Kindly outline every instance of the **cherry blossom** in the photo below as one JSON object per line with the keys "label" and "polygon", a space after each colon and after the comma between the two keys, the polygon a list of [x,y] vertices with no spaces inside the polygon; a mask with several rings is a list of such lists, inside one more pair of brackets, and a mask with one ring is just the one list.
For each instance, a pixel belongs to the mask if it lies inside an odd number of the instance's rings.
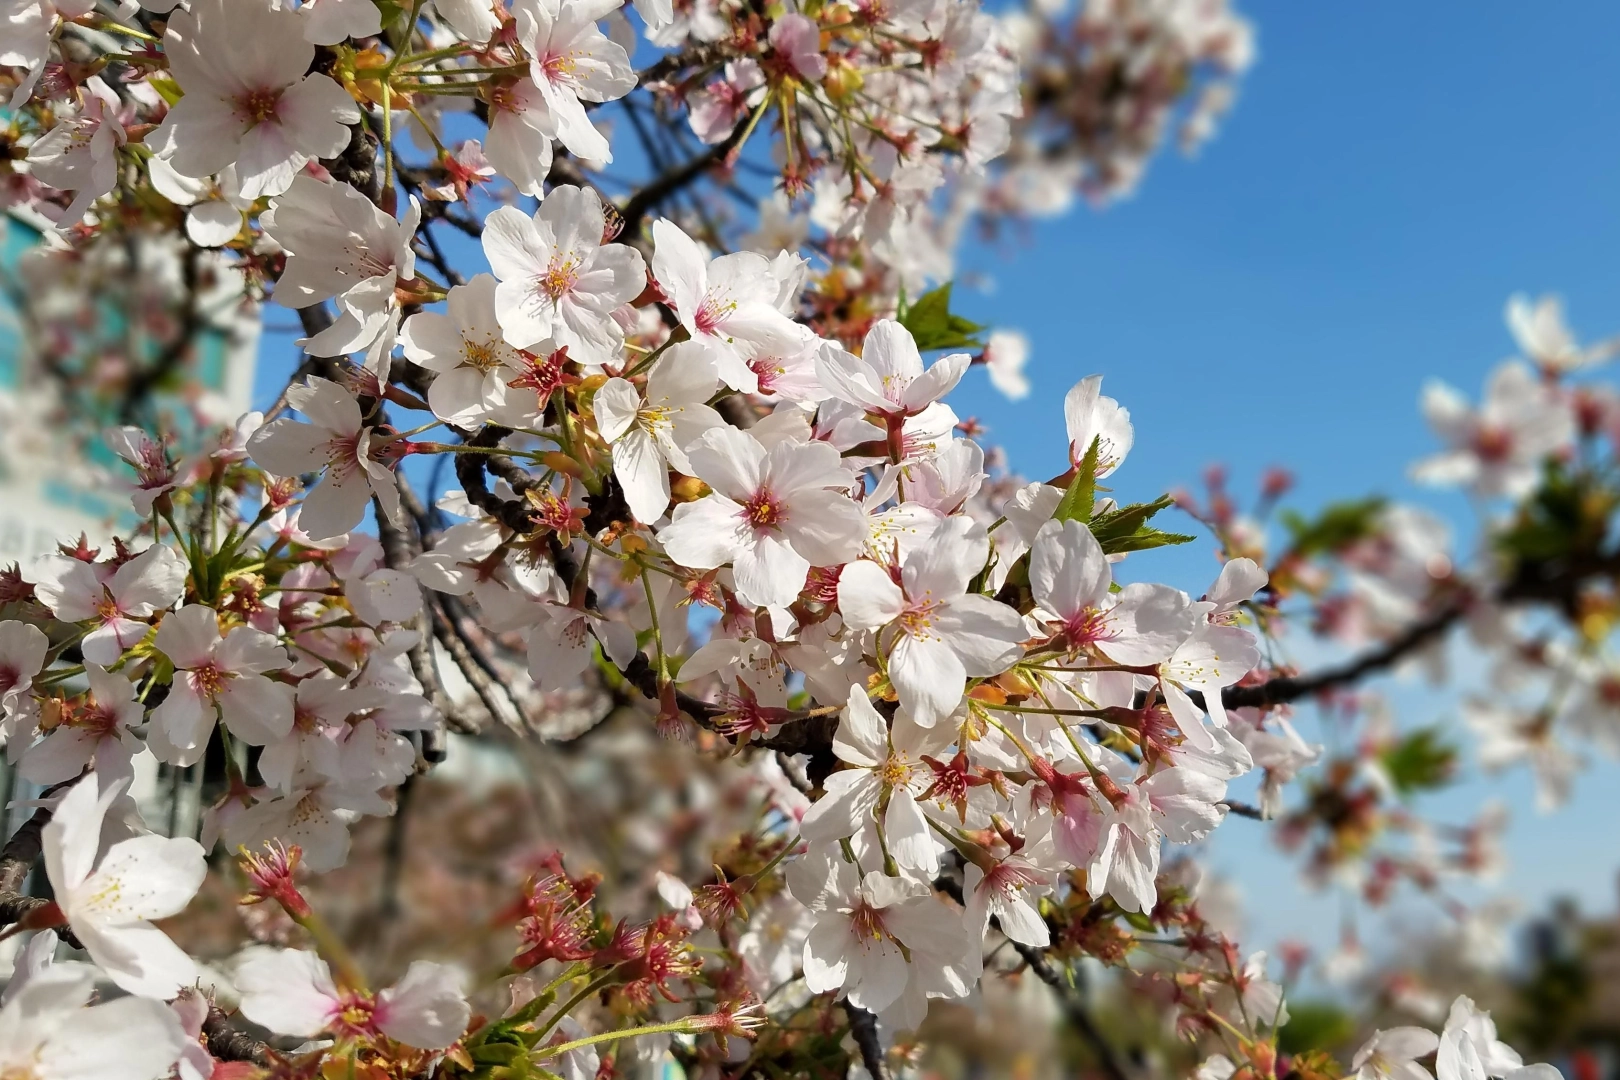
{"label": "cherry blossom", "polygon": [[853,768],[837,771],[826,782],[826,794],[813,804],[801,823],[801,833],[808,841],[835,841],[855,834],[883,806],[882,827],[887,849],[901,868],[931,876],[937,872],[939,858],[932,832],[917,798],[929,788],[932,775],[923,759],[924,754],[941,752],[949,744],[950,732],[943,727],[929,730],[899,717],[890,731],[862,688],[852,686],[833,745],[835,755]]}
{"label": "cherry blossom", "polygon": [[441,421],[470,428],[495,415],[507,415],[511,381],[521,375],[519,354],[504,340],[495,312],[496,281],[491,275],[481,274],[448,292],[447,313],[421,312],[406,319],[399,335],[407,358],[438,374],[428,390],[428,402]]}
{"label": "cherry blossom", "polygon": [[44,858],[55,901],[79,942],[113,982],[129,993],[166,1000],[197,978],[196,963],[150,921],[179,914],[198,891],[207,873],[204,850],[195,840],[147,834],[120,840],[99,855],[104,817],[122,791],[121,783],[102,791],[94,775],[76,783],[61,799],[43,832]]}
{"label": "cherry blossom", "polygon": [[811,566],[837,566],[857,554],[866,531],[860,510],[840,489],[848,487],[850,476],[833,448],[823,443],[781,442],[768,451],[749,434],[725,426],[708,431],[685,450],[696,475],[710,485],[712,493],[697,501],[681,504],[657,536],[670,556],[684,565],[704,570],[732,564],[738,597],[751,606],[787,606],[800,594]]}
{"label": "cherry blossom", "polygon": [[85,83],[79,115],[64,120],[30,147],[27,156],[34,175],[43,182],[54,187],[77,192],[73,201],[62,213],[58,227],[65,228],[78,224],[95,201],[112,191],[118,180],[118,150],[125,144],[127,136],[119,117],[120,101],[99,77],[93,77]]}
{"label": "cherry blossom", "polygon": [[460,1037],[472,1014],[461,989],[459,974],[446,965],[415,960],[400,981],[372,996],[353,989],[339,989],[326,962],[311,952],[288,949],[263,951],[240,966],[236,977],[244,1016],[274,1031],[307,1038],[326,1033],[342,1036],[379,1032],[404,1044],[425,1049],[444,1049]]}
{"label": "cherry blossom", "polygon": [[1398,1027],[1376,1032],[1356,1053],[1351,1065],[1356,1071],[1356,1080],[1432,1080],[1432,1074],[1415,1060],[1435,1052],[1439,1044],[1439,1038],[1428,1029],[1413,1027]]}
{"label": "cherry blossom", "polygon": [[1574,434],[1573,417],[1522,363],[1507,363],[1496,369],[1487,386],[1485,399],[1478,410],[1471,409],[1455,390],[1435,381],[1424,388],[1422,411],[1448,449],[1415,465],[1413,475],[1423,483],[1464,485],[1481,496],[1523,497],[1536,483],[1542,458],[1570,444]]}
{"label": "cherry blossom", "polygon": [[608,140],[592,125],[583,103],[613,100],[626,94],[637,85],[635,75],[624,49],[604,35],[594,24],[623,5],[621,0],[590,0],[578,3],[565,3],[561,0],[514,0],[512,7],[517,39],[529,53],[531,76],[552,115],[557,138],[573,154],[591,161],[612,162]]}
{"label": "cherry blossom", "polygon": [[165,1004],[143,997],[125,997],[86,1007],[95,989],[95,970],[87,965],[53,964],[19,982],[21,975],[14,976],[4,1006],[0,1008],[0,1073],[22,1077],[95,1077],[104,1080],[156,1080],[167,1075],[181,1055],[187,1040],[178,1020]]}
{"label": "cherry blossom", "polygon": [[169,19],[163,45],[175,78],[185,94],[146,141],[181,175],[203,179],[235,163],[243,197],[250,199],[287,192],[299,170],[312,159],[336,157],[349,143],[348,126],[361,118],[353,99],[327,75],[309,72],[315,49],[304,39],[304,21],[297,12],[262,0],[195,0]]}
{"label": "cherry blossom", "polygon": [[[420,218],[420,205],[412,198],[404,221],[396,221],[351,186],[300,175],[259,219],[266,234],[288,252],[287,264],[277,287],[277,299],[288,307],[303,308],[335,297],[340,314],[330,327],[301,343],[314,356],[336,356],[380,343],[382,357],[391,351],[399,306],[395,287],[415,277],[415,256],[410,244]],[[371,365],[382,369],[385,359]]]}
{"label": "cherry blossom", "polygon": [[1085,457],[1094,441],[1099,445],[1096,474],[1099,479],[1108,476],[1122,464],[1134,443],[1134,431],[1128,411],[1116,401],[1100,393],[1102,376],[1089,376],[1073,387],[1065,396],[1064,411],[1072,462],[1077,464]]}
{"label": "cherry blossom", "polygon": [[15,703],[26,695],[32,686],[33,680],[43,668],[50,643],[47,637],[39,628],[17,620],[0,621],[0,701],[9,715]]}
{"label": "cherry blossom", "polygon": [[234,626],[222,637],[216,610],[202,605],[187,605],[163,619],[153,645],[173,662],[177,679],[165,700],[152,713],[152,730],[148,739],[161,758],[185,766],[201,759],[218,716],[232,734],[252,745],[264,745],[289,734],[294,716],[292,687],[268,679],[263,673],[287,667],[287,655],[273,636],[247,626]]}
{"label": "cherry blossom", "polygon": [[93,764],[96,777],[105,786],[133,777],[132,759],[144,746],[133,730],[144,721],[145,708],[136,696],[136,689],[128,679],[87,660],[85,670],[90,692],[82,707],[49,732],[41,741],[24,751],[18,769],[23,777],[44,787],[76,778],[85,767]]}
{"label": "cherry blossom", "polygon": [[894,418],[914,416],[952,391],[970,364],[969,354],[957,353],[941,358],[925,370],[914,339],[904,327],[891,319],[878,320],[867,334],[859,357],[841,350],[826,350],[817,358],[817,372],[824,387],[836,397],[867,411]]}
{"label": "cherry blossom", "polygon": [[165,544],[151,546],[108,574],[104,568],[59,554],[45,555],[34,567],[35,594],[57,618],[72,622],[95,622],[80,648],[87,661],[106,666],[115,664],[126,650],[140,642],[152,628],[146,620],[177,603],[184,593],[189,567],[185,560]]}
{"label": "cherry blossom", "polygon": [[824,855],[813,853],[795,867],[808,873],[789,879],[796,895],[816,916],[803,948],[804,982],[813,993],[842,990],[853,1004],[891,1019],[900,1027],[911,1028],[921,1021],[929,997],[963,997],[978,972],[976,944],[963,939],[958,915],[938,898],[927,884],[907,877],[889,877],[875,870],[862,875],[833,848]]}
{"label": "cherry blossom", "polygon": [[623,244],[603,244],[604,218],[601,199],[593,190],[567,186],[555,188],[532,218],[509,206],[490,213],[483,234],[484,250],[498,283],[495,300],[497,316],[507,343],[526,350],[549,338],[568,349],[575,360],[588,363],[603,363],[622,340],[622,333],[607,316],[620,305],[636,297],[645,286],[645,265],[639,252]]}
{"label": "cherry blossom", "polygon": [[1470,998],[1460,997],[1453,1003],[1439,1041],[1435,1073],[1438,1080],[1484,1080],[1488,1077],[1506,1080],[1559,1080],[1561,1075],[1556,1068],[1545,1064],[1524,1065],[1518,1053],[1497,1039],[1496,1027],[1488,1012],[1480,1012]]}
{"label": "cherry blossom", "polygon": [[848,625],[860,629],[880,631],[879,647],[888,653],[888,673],[902,705],[919,725],[931,726],[954,710],[962,698],[967,678],[998,675],[1021,656],[1020,643],[1029,636],[1018,612],[990,598],[966,591],[969,583],[988,560],[989,541],[983,526],[963,518],[948,518],[902,563],[898,583],[878,564],[863,560],[846,566],[838,584],[839,607]]}
{"label": "cherry blossom", "polygon": [[749,356],[761,352],[772,355],[792,351],[800,340],[798,330],[775,306],[779,288],[766,259],[754,252],[738,252],[711,259],[672,221],[661,219],[653,223],[653,275],[692,340],[707,346],[722,380],[734,389],[752,392],[758,389],[758,376],[746,363]]}
{"label": "cherry blossom", "polygon": [[613,446],[614,469],[633,513],[641,522],[655,522],[664,515],[670,500],[669,468],[690,476],[695,471],[684,450],[706,431],[724,423],[718,413],[706,403],[717,387],[718,377],[711,355],[697,342],[682,342],[674,346],[648,370],[645,397],[625,378],[613,378],[598,389],[592,401],[601,433]]}
{"label": "cherry blossom", "polygon": [[321,469],[323,478],[302,502],[298,524],[305,533],[316,540],[340,536],[359,524],[374,497],[387,517],[398,518],[399,496],[392,471],[374,457],[376,429],[363,423],[359,405],[351,393],[335,383],[312,375],[304,384],[287,389],[287,403],[310,418],[310,425],[282,417],[263,426],[249,439],[248,451],[259,465],[278,475],[292,476]]}

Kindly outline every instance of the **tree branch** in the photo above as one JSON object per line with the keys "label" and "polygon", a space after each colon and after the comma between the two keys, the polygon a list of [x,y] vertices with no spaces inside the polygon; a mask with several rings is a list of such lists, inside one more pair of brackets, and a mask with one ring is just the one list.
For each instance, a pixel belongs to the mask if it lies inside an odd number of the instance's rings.
{"label": "tree branch", "polygon": [[873,1080],[890,1080],[890,1073],[887,1067],[884,1053],[877,1029],[876,1018],[874,1014],[853,1004],[848,998],[843,998],[840,1003],[848,1018],[850,1034],[859,1049],[863,1064]]}
{"label": "tree branch", "polygon": [[621,211],[624,236],[634,236],[647,213],[656,208],[671,196],[688,186],[726,157],[737,147],[750,124],[745,121],[738,124],[724,140],[681,165],[660,174],[633,194]]}
{"label": "tree branch", "polygon": [[268,1068],[272,1066],[274,1057],[270,1047],[265,1043],[232,1027],[225,1012],[216,1006],[210,1005],[201,1033],[207,1049],[215,1058],[226,1061],[246,1061]]}
{"label": "tree branch", "polygon": [[[1350,684],[1391,667],[1410,654],[1442,635],[1480,602],[1474,592],[1461,588],[1431,614],[1413,623],[1390,640],[1356,658],[1308,676],[1282,676],[1260,684],[1226,687],[1221,696],[1225,708],[1266,707],[1292,702]],[[1519,603],[1550,603],[1573,615],[1580,590],[1594,579],[1620,580],[1620,553],[1591,552],[1554,560],[1521,561],[1514,573],[1489,600],[1504,605]]]}

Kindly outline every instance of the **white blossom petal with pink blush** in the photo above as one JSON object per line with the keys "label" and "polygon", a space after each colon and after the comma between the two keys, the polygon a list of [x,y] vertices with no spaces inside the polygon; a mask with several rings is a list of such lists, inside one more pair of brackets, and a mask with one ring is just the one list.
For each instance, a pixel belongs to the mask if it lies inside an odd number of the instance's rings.
{"label": "white blossom petal with pink blush", "polygon": [[187,1044],[187,1036],[175,1014],[161,1002],[142,997],[124,997],[85,1008],[95,990],[96,972],[91,965],[62,963],[43,967],[18,985],[15,975],[0,1015],[0,1075],[28,1080],[154,1080],[168,1076]]}
{"label": "white blossom petal with pink blush", "polygon": [[899,584],[878,564],[863,560],[845,567],[838,584],[839,607],[847,623],[856,629],[879,630],[879,647],[889,650],[889,674],[901,702],[916,722],[929,728],[961,702],[968,676],[987,677],[1004,671],[1018,659],[1027,633],[1023,619],[1015,610],[988,597],[966,591],[968,584],[988,560],[989,542],[984,526],[961,516],[942,520],[930,535],[901,563]]}
{"label": "white blossom petal with pink blush", "polygon": [[49,639],[38,627],[16,620],[0,621],[0,703],[9,711],[14,699],[26,694],[31,689],[33,680],[42,670],[49,647]]}
{"label": "white blossom petal with pink blush", "polygon": [[385,380],[400,306],[395,287],[415,277],[415,256],[411,243],[420,220],[420,205],[412,195],[403,220],[395,220],[350,185],[300,175],[259,219],[266,234],[288,254],[274,297],[286,307],[303,308],[334,298],[339,312],[330,327],[299,343],[313,356],[338,356],[379,345],[378,360],[367,362]]}
{"label": "white blossom petal with pink blush", "polygon": [[622,0],[513,0],[511,6],[517,40],[530,56],[530,77],[540,90],[554,120],[557,138],[575,156],[603,164],[613,161],[608,141],[592,124],[583,103],[611,101],[624,96],[636,87],[636,76],[625,50],[602,33],[595,23],[622,7]]}
{"label": "white blossom petal with pink blush", "polygon": [[462,973],[453,966],[415,960],[397,983],[379,992],[373,1017],[378,1028],[392,1039],[420,1049],[445,1049],[460,1038],[471,1017],[471,1010],[462,988],[464,980]]}
{"label": "white blossom petal with pink blush", "polygon": [[758,391],[758,376],[746,361],[752,355],[784,355],[796,349],[801,342],[800,329],[775,307],[778,287],[766,258],[750,251],[725,254],[711,260],[688,235],[668,219],[658,219],[651,227],[654,241],[653,274],[692,340],[704,344],[714,361],[720,378],[733,389],[749,393]]}
{"label": "white blossom petal with pink blush", "polygon": [[823,443],[781,442],[768,451],[748,433],[729,427],[715,427],[686,449],[695,474],[709,484],[713,492],[699,501],[678,505],[671,522],[657,534],[669,555],[679,564],[697,569],[712,569],[732,563],[738,597],[749,606],[788,606],[799,596],[811,566],[837,566],[856,556],[867,534],[863,513],[846,493],[852,478],[833,447]]}
{"label": "white blossom petal with pink blush", "polygon": [[169,19],[163,46],[171,71],[184,94],[145,142],[181,175],[197,178],[212,176],[235,163],[245,199],[286,192],[302,166],[315,159],[335,157],[349,144],[349,126],[361,119],[357,104],[334,80],[321,73],[308,74],[315,48],[304,37],[305,22],[298,12],[264,0],[195,0]]}
{"label": "white blossom petal with pink blush", "polygon": [[46,870],[57,902],[77,938],[112,981],[129,993],[166,1000],[197,979],[196,963],[150,921],[177,915],[187,906],[207,875],[205,853],[195,839],[142,835],[114,843],[98,861],[103,821],[122,784],[101,792],[94,774],[75,784],[60,800],[42,834]]}
{"label": "white blossom petal with pink blush", "polygon": [[495,301],[497,317],[508,345],[527,350],[548,339],[569,349],[570,358],[585,364],[601,364],[613,359],[623,341],[623,332],[612,319],[612,312],[644,291],[647,273],[641,254],[625,244],[603,244],[605,217],[600,196],[593,190],[564,185],[553,190],[532,218],[513,207],[499,207],[487,217],[481,242],[498,284]]}
{"label": "white blossom petal with pink blush", "polygon": [[58,228],[65,230],[79,224],[93,203],[113,190],[118,180],[118,152],[128,137],[119,119],[120,101],[98,76],[86,81],[80,92],[81,103],[77,115],[68,116],[28,147],[27,158],[32,175],[48,186],[76,192],[75,197],[58,220]]}
{"label": "white blossom petal with pink blush", "polygon": [[705,432],[725,422],[707,402],[719,384],[716,369],[709,352],[696,342],[682,342],[671,347],[648,372],[644,398],[631,383],[621,378],[611,379],[598,389],[592,401],[599,431],[612,445],[614,471],[624,489],[626,499],[637,520],[650,524],[662,517],[670,502],[669,469],[689,475],[694,471],[685,450]]}
{"label": "white blossom petal with pink blush", "polygon": [[508,383],[523,374],[519,352],[504,340],[496,313],[496,280],[489,274],[478,274],[465,284],[452,287],[447,297],[447,313],[421,312],[405,320],[400,337],[406,357],[436,374],[428,390],[428,402],[436,416],[447,423],[471,429],[504,412],[514,394]]}
{"label": "white blossom petal with pink blush", "polygon": [[287,402],[313,422],[305,425],[290,418],[280,418],[258,429],[248,441],[248,452],[263,469],[278,476],[294,476],[323,469],[321,481],[302,503],[298,525],[314,540],[343,535],[360,523],[373,496],[390,519],[397,520],[400,512],[399,492],[391,469],[371,458],[372,427],[363,425],[358,403],[348,389],[313,375],[304,384],[288,388]]}
{"label": "white blossom petal with pink blush", "polygon": [[1099,479],[1109,475],[1122,464],[1134,444],[1134,432],[1129,412],[1114,399],[1101,395],[1100,390],[1102,375],[1092,375],[1076,384],[1065,397],[1064,408],[1071,462],[1077,465],[1086,455],[1094,441],[1099,447],[1096,475]]}
{"label": "white blossom petal with pink blush", "polygon": [[217,718],[222,719],[233,735],[254,746],[287,736],[293,723],[293,687],[267,679],[263,673],[289,666],[285,651],[273,636],[240,624],[221,638],[216,611],[203,605],[189,605],[164,618],[153,644],[172,661],[176,672],[168,696],[152,713],[148,742],[160,759],[185,766],[197,762],[206,749]]}
{"label": "white blossom petal with pink blush", "polygon": [[798,13],[791,13],[779,17],[768,32],[768,41],[773,50],[780,54],[798,76],[811,83],[819,82],[827,74],[827,62],[821,51],[820,30],[812,19]]}
{"label": "white blossom petal with pink blush", "polygon": [[94,764],[95,773],[104,787],[133,777],[132,760],[144,745],[134,732],[144,719],[145,707],[136,697],[134,684],[121,674],[112,673],[94,662],[87,661],[84,668],[90,691],[81,707],[44,735],[43,740],[25,750],[19,764],[20,775],[43,788],[75,778],[88,766]]}
{"label": "white blossom petal with pink blush", "polygon": [[823,350],[817,359],[817,372],[822,384],[833,396],[868,412],[898,418],[914,416],[946,395],[957,385],[972,360],[965,352],[942,357],[926,369],[911,333],[893,319],[878,320],[867,333],[860,356],[835,348]]}
{"label": "white blossom petal with pink blush", "polygon": [[102,665],[116,664],[125,650],[140,642],[151,628],[145,620],[176,603],[182,597],[189,570],[187,562],[168,545],[154,545],[121,566],[103,582],[93,565],[58,554],[45,555],[34,568],[36,596],[60,619],[71,622],[94,621],[97,625],[84,637],[81,647],[85,660]]}
{"label": "white blossom petal with pink blush", "polygon": [[381,13],[374,0],[304,0],[298,10],[302,19],[305,39],[312,44],[325,46],[336,45],[351,37],[362,38],[378,34],[382,30]]}

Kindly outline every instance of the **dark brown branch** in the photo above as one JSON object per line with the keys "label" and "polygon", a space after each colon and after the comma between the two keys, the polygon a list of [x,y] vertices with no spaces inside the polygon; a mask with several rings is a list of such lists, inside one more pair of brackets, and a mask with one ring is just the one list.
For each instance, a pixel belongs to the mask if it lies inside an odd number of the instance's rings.
{"label": "dark brown branch", "polygon": [[523,733],[521,712],[506,692],[489,673],[486,667],[475,654],[475,646],[445,613],[439,604],[430,601],[428,608],[431,614],[434,634],[447,651],[477,695],[492,719],[519,734]]}
{"label": "dark brown branch", "polygon": [[[1282,676],[1261,684],[1226,687],[1221,698],[1226,708],[1267,707],[1296,701],[1352,684],[1387,669],[1445,633],[1480,601],[1471,591],[1459,590],[1429,615],[1417,621],[1379,647],[1345,663],[1305,676]],[[1573,617],[1580,591],[1590,580],[1620,580],[1620,552],[1608,554],[1592,553],[1564,559],[1521,562],[1514,573],[1489,600],[1494,604],[1549,603]]]}
{"label": "dark brown branch", "polygon": [[726,50],[722,43],[696,45],[687,49],[667,54],[637,73],[638,85],[643,87],[689,68],[710,66],[725,58]]}
{"label": "dark brown branch", "polygon": [[[1031,971],[1054,991],[1061,1003],[1067,1020],[1092,1050],[1105,1074],[1112,1080],[1130,1080],[1130,1076],[1112,1045],[1099,1029],[1083,1001],[1074,994],[1066,979],[1052,967],[1042,949],[1008,940]],[[933,882],[934,887],[960,904],[964,903],[962,882],[950,874],[943,874]]]}
{"label": "dark brown branch", "polygon": [[853,1004],[848,998],[843,998],[840,1003],[849,1020],[850,1033],[858,1048],[865,1068],[874,1080],[890,1080],[891,1074],[886,1065],[885,1056],[877,1029],[876,1018],[874,1014]]}
{"label": "dark brown branch", "polygon": [[223,1061],[246,1061],[268,1068],[273,1064],[273,1053],[267,1044],[231,1026],[228,1016],[220,1008],[211,1005],[202,1027],[203,1040],[210,1054]]}
{"label": "dark brown branch", "polygon": [[749,125],[748,120],[739,123],[724,140],[681,165],[660,174],[634,193],[621,210],[624,237],[634,237],[638,232],[642,219],[666,200],[698,179],[723,160],[737,147]]}
{"label": "dark brown branch", "polygon": [[1061,974],[1052,967],[1041,950],[1014,941],[1014,947],[1031,971],[1054,991],[1062,1004],[1065,1018],[1092,1050],[1103,1073],[1112,1080],[1130,1080],[1130,1075],[1114,1048],[1098,1027],[1084,1003],[1075,993]]}

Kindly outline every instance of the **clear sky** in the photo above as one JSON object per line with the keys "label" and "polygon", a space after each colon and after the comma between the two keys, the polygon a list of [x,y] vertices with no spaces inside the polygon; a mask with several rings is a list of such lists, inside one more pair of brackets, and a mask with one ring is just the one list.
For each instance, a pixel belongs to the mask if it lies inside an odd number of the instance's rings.
{"label": "clear sky", "polygon": [[[976,371],[952,400],[961,414],[977,414],[1027,475],[1046,476],[1061,469],[1061,393],[1093,371],[1134,414],[1138,442],[1116,485],[1132,499],[1196,482],[1205,464],[1228,463],[1236,489],[1250,493],[1263,467],[1281,463],[1299,475],[1295,501],[1307,506],[1371,491],[1419,500],[1451,516],[1468,537],[1463,500],[1416,489],[1404,479],[1407,464],[1433,447],[1415,408],[1422,380],[1437,375],[1476,395],[1487,368],[1513,351],[1500,314],[1510,292],[1561,292],[1577,333],[1596,338],[1620,332],[1620,83],[1613,75],[1613,43],[1620,39],[1620,6],[1600,0],[1538,5],[1485,0],[1457,3],[1247,1],[1239,5],[1259,26],[1259,58],[1219,136],[1192,162],[1170,153],[1155,161],[1136,197],[1098,212],[1083,208],[999,249],[969,248],[962,263],[996,281],[983,295],[959,289],[959,308],[979,321],[1023,330],[1032,339],[1032,397],[1016,405],[1001,400]],[[1596,764],[1583,778],[1573,807],[1537,817],[1523,772],[1493,783],[1473,781],[1422,806],[1456,822],[1492,794],[1513,803],[1512,872],[1499,886],[1535,908],[1556,893],[1576,894],[1588,910],[1612,910],[1620,853],[1611,825],[1620,811],[1620,769]],[[1257,946],[1287,935],[1331,947],[1339,908],[1330,898],[1304,895],[1254,823],[1233,820],[1219,834],[1214,864],[1248,883],[1251,905],[1265,894],[1268,914],[1252,933]],[[1146,559],[1132,570],[1199,593],[1216,571],[1209,544],[1201,543]],[[258,397],[272,399],[290,368],[288,337],[268,336]],[[1398,690],[1407,724],[1444,717],[1444,701]],[[292,325],[291,314],[271,308],[272,325]]]}

